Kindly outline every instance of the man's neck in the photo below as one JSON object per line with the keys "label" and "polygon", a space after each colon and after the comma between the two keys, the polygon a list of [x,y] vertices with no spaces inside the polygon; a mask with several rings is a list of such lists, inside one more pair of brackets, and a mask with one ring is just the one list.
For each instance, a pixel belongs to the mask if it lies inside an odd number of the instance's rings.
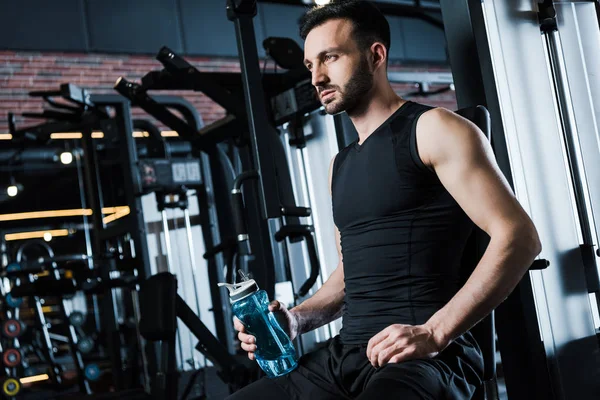
{"label": "man's neck", "polygon": [[348,114],[353,123],[358,133],[359,139],[359,143],[363,143],[370,135],[396,111],[407,101],[397,95],[389,85],[385,90],[373,90],[374,94],[364,106]]}

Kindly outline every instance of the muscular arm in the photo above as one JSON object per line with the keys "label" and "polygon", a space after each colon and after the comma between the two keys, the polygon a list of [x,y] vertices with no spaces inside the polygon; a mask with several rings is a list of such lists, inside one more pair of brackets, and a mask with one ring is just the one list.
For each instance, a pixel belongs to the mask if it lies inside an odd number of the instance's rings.
{"label": "muscular arm", "polygon": [[522,278],[541,249],[541,245],[534,225],[515,197],[496,164],[488,141],[480,130],[469,121],[447,110],[436,109],[423,115],[423,121],[418,124],[417,144],[424,162],[433,167],[441,182],[475,224],[487,233],[491,239],[486,251],[468,281],[446,306],[433,315],[425,325],[431,329],[437,343],[446,344],[465,332],[488,314],[506,298]]}
{"label": "muscular arm", "polygon": [[[305,333],[320,327],[335,320],[341,316],[345,289],[343,265],[341,251],[339,230],[335,226],[335,239],[339,257],[338,266],[319,290],[311,297],[290,310],[295,316],[298,322],[298,326],[299,334]],[[331,182],[333,159],[329,171],[329,185],[331,189]]]}
{"label": "muscular arm", "polygon": [[484,255],[466,283],[445,306],[432,316],[425,324],[416,326],[395,324],[384,329],[370,340],[367,349],[367,356],[375,367],[411,359],[435,356],[451,342],[486,316],[508,296],[526,272],[541,248],[537,232],[531,220],[516,199],[496,164],[488,141],[480,130],[471,122],[447,110],[435,109],[423,114],[417,124],[417,145],[422,161],[433,169],[444,186],[474,223],[487,233],[491,239]]}

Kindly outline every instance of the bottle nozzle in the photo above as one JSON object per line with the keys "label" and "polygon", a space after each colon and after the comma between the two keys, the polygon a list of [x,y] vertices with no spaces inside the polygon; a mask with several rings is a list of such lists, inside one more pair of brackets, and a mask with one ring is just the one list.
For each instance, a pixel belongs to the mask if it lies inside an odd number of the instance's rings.
{"label": "bottle nozzle", "polygon": [[241,285],[236,284],[222,283],[218,283],[218,286],[221,287],[225,286],[229,291],[229,293],[230,293],[237,289]]}
{"label": "bottle nozzle", "polygon": [[239,269],[238,272],[238,273],[240,276],[242,280],[242,281],[246,281],[250,279],[249,275],[245,274],[243,270]]}
{"label": "bottle nozzle", "polygon": [[258,286],[254,280],[249,278],[244,274],[241,275],[247,280],[245,280],[239,283],[230,284],[228,283],[217,283],[219,287],[225,286],[229,292],[230,300],[233,302],[245,297],[259,290]]}

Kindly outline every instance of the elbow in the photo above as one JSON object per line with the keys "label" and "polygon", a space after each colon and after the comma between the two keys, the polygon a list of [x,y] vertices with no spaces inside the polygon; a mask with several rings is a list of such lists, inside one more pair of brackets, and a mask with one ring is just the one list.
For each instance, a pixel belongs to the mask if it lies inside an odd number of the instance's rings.
{"label": "elbow", "polygon": [[526,235],[529,249],[531,252],[533,258],[537,257],[541,253],[542,249],[542,244],[538,233],[536,228],[532,222],[531,222],[526,230]]}
{"label": "elbow", "polygon": [[529,258],[533,261],[542,251],[542,245],[537,230],[532,222],[531,222],[521,227],[514,233],[512,242],[521,250],[523,255],[527,258]]}
{"label": "elbow", "polygon": [[497,233],[496,237],[512,252],[519,255],[524,261],[528,259],[532,261],[542,252],[542,245],[536,228],[531,220],[530,220],[521,224],[515,224],[511,226],[505,225],[503,230]]}

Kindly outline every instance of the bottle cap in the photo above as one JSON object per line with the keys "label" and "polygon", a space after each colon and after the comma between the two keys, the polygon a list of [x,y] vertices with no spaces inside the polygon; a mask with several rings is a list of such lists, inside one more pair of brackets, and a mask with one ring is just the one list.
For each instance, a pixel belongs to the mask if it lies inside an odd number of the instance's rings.
{"label": "bottle cap", "polygon": [[230,298],[230,302],[233,303],[246,297],[258,291],[259,287],[254,279],[248,279],[236,284],[218,283],[219,287],[225,286],[229,291]]}

